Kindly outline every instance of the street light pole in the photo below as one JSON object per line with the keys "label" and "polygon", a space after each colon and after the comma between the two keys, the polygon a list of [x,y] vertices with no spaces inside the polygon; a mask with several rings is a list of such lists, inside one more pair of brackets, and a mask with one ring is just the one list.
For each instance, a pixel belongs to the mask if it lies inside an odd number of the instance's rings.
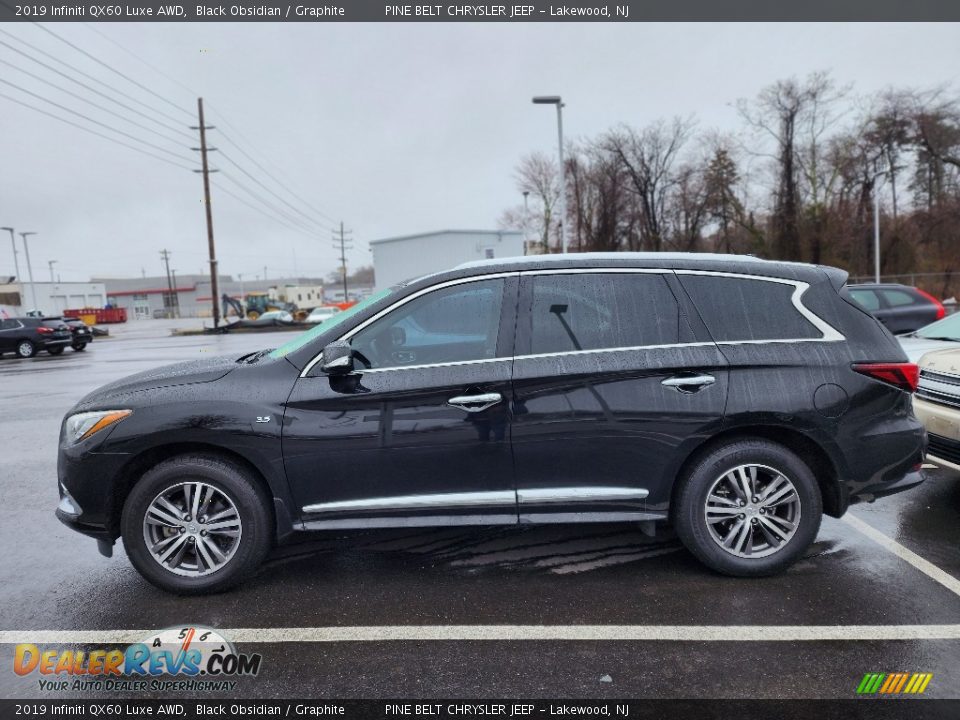
{"label": "street light pole", "polygon": [[32,274],[32,267],[30,259],[28,246],[27,237],[32,235],[36,235],[38,233],[31,231],[19,233],[22,239],[26,259],[31,292],[31,299],[32,305],[31,310],[37,310],[36,296],[34,282]]}
{"label": "street light pole", "polygon": [[881,280],[880,236],[879,192],[878,183],[878,179],[888,173],[887,169],[880,171],[875,171],[872,180],[873,210],[874,234],[874,260],[875,282],[879,284]]}
{"label": "street light pole", "polygon": [[560,170],[560,224],[562,252],[567,254],[568,248],[566,226],[567,215],[566,208],[566,192],[563,138],[562,111],[563,103],[560,96],[537,96],[532,99],[533,104],[552,104],[556,106],[557,114],[558,138],[558,151]]}
{"label": "street light pole", "polygon": [[17,257],[18,253],[15,242],[15,230],[11,227],[2,227],[1,229],[10,232],[13,254],[15,273],[17,282],[21,282],[21,278],[19,276],[19,267]]}

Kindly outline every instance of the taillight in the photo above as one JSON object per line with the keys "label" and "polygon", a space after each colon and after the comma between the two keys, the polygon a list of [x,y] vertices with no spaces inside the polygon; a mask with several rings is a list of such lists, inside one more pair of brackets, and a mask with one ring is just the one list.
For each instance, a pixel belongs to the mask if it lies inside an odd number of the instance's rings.
{"label": "taillight", "polygon": [[53,329],[50,328],[45,326],[38,326],[36,329],[38,333],[43,334],[48,334],[53,332]]}
{"label": "taillight", "polygon": [[920,372],[918,366],[914,363],[858,363],[853,365],[852,369],[859,373],[894,386],[911,393],[917,390]]}
{"label": "taillight", "polygon": [[935,305],[937,309],[936,319],[938,320],[944,318],[946,313],[944,306],[937,298],[926,292],[916,287],[916,291]]}

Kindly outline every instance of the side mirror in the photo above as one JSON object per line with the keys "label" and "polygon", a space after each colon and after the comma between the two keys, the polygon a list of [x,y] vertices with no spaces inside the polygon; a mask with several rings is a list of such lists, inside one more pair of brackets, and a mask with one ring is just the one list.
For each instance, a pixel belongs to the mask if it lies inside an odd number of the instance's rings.
{"label": "side mirror", "polygon": [[323,350],[321,367],[322,371],[331,374],[342,374],[347,373],[353,370],[353,352],[351,346],[346,341],[338,341],[329,344]]}
{"label": "side mirror", "polygon": [[402,327],[394,326],[390,328],[390,342],[392,347],[395,348],[403,347],[406,343],[406,336],[405,329]]}

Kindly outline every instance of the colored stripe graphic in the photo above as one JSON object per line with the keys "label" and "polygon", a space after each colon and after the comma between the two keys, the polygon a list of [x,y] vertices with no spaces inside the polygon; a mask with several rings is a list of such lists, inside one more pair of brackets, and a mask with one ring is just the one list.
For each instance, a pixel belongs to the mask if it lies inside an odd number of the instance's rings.
{"label": "colored stripe graphic", "polygon": [[923,694],[933,677],[933,673],[915,673],[897,672],[895,673],[868,673],[864,675],[856,690],[856,694]]}

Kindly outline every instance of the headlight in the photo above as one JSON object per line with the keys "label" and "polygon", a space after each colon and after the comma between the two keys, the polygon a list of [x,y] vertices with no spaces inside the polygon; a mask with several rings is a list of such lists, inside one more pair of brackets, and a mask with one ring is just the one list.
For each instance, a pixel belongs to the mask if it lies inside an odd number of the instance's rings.
{"label": "headlight", "polygon": [[133,412],[128,409],[121,410],[109,410],[78,413],[69,417],[66,422],[65,434],[67,443],[74,444],[124,419]]}

